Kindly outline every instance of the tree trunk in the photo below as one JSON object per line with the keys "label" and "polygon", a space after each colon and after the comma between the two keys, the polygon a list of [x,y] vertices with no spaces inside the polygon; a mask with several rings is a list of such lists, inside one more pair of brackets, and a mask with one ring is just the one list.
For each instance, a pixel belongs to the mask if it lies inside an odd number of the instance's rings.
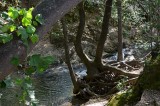
{"label": "tree trunk", "polygon": [[[53,25],[67,13],[80,2],[83,0],[56,0],[59,2],[55,2],[52,0],[45,0],[36,6],[36,7],[33,12],[34,16],[37,14],[42,14],[44,21],[45,19],[44,25],[38,26],[37,31],[37,33],[39,36],[40,41],[47,33],[51,31]],[[26,51],[25,46],[23,46],[20,40],[15,39],[10,42],[6,44],[2,45],[0,45],[0,61],[1,59],[0,66],[0,81],[4,79],[4,78],[15,70],[15,68],[14,66],[10,64],[10,61],[13,56],[19,56],[20,58],[20,60],[24,60],[27,56],[27,55]],[[30,48],[29,52],[31,51],[36,44],[34,44],[34,45],[30,43]]]}
{"label": "tree trunk", "polygon": [[66,63],[68,67],[71,79],[72,82],[74,87],[73,93],[76,94],[80,91],[80,86],[77,82],[77,79],[74,72],[71,64],[70,61],[69,51],[68,46],[68,38],[67,29],[66,25],[65,20],[63,17],[61,21],[62,25],[63,32],[64,38],[64,43],[65,55]]}
{"label": "tree trunk", "polygon": [[123,40],[122,29],[122,15],[121,11],[122,13],[122,8],[121,3],[122,5],[121,0],[117,0],[117,4],[116,2],[117,6],[118,20],[118,60],[116,61],[123,61],[123,55],[122,51],[123,47],[123,42],[122,44]]}
{"label": "tree trunk", "polygon": [[88,79],[92,79],[94,75],[98,73],[98,71],[97,67],[95,67],[94,63],[90,60],[88,56],[84,53],[81,45],[81,41],[84,30],[85,24],[85,17],[84,4],[82,1],[79,5],[79,12],[80,22],[78,28],[76,39],[74,45],[75,43],[75,50],[80,59],[82,60],[85,65],[87,69],[87,75]]}
{"label": "tree trunk", "polygon": [[79,16],[80,20],[77,33],[76,39],[74,45],[75,43],[75,49],[77,54],[84,63],[85,64],[87,65],[90,64],[90,61],[86,54],[84,53],[81,45],[81,41],[84,30],[85,24],[85,17],[84,4],[82,1],[79,5]]}
{"label": "tree trunk", "polygon": [[98,41],[98,43],[96,51],[96,56],[94,61],[97,65],[99,69],[102,65],[102,64],[101,60],[104,47],[104,44],[108,35],[109,29],[109,20],[111,16],[112,2],[112,0],[107,0],[106,3],[105,11],[103,19],[102,27],[102,31],[100,37]]}

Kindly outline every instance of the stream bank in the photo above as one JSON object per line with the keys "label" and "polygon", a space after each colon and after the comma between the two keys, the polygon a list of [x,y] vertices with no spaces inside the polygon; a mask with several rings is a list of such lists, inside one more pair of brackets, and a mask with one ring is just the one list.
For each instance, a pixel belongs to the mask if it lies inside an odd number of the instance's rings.
{"label": "stream bank", "polygon": [[[96,99],[86,100],[82,100],[72,97],[74,96],[72,92],[73,84],[72,86],[71,80],[69,75],[67,66],[62,62],[61,64],[59,60],[56,61],[58,62],[52,65],[54,66],[52,66],[42,74],[35,74],[33,78],[33,88],[34,93],[33,94],[35,99],[39,101],[39,104],[37,105],[43,106],[47,105],[48,106],[66,106],[73,105],[73,106],[78,104],[83,106],[96,103],[96,102],[100,102],[100,103],[105,101],[107,100],[102,98]],[[35,51],[31,53],[40,53],[44,55],[54,55],[58,59],[63,57],[62,53],[62,48],[56,49],[55,49],[53,45],[52,45],[48,42],[48,38],[44,38],[44,40],[39,43],[33,51]],[[2,106],[11,106],[11,105],[12,104],[16,104],[12,106],[23,106],[23,104],[19,104],[18,100],[19,99],[15,97],[19,89],[15,88],[10,88],[6,89],[1,89],[1,94],[0,102]],[[86,72],[86,69],[83,64],[78,64],[74,62],[73,67],[73,68],[77,74],[77,75],[84,76],[85,76]],[[108,58],[106,62],[108,62],[111,60],[115,60],[111,57],[116,57],[116,53],[113,53],[112,56],[109,57]],[[133,54],[129,52],[127,54]]]}

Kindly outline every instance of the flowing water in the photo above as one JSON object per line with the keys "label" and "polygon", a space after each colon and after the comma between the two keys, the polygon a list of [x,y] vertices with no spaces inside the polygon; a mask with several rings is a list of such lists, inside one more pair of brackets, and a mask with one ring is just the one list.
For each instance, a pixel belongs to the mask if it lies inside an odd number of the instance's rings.
{"label": "flowing water", "polygon": [[[72,91],[73,87],[69,74],[69,73],[66,66],[58,66],[58,67],[50,69],[49,69],[45,72],[44,73],[39,75],[35,75],[33,79],[33,85],[34,89],[31,92],[31,98],[39,101],[38,106],[59,106],[64,103],[67,102],[71,102],[72,100],[73,95]],[[25,106],[24,104],[20,104],[18,99],[16,96],[17,93],[18,95],[19,89],[12,87],[13,88],[1,89],[0,90],[0,106]],[[83,65],[81,68],[81,66],[77,68],[74,68],[77,73],[81,74],[85,74],[85,68]]]}

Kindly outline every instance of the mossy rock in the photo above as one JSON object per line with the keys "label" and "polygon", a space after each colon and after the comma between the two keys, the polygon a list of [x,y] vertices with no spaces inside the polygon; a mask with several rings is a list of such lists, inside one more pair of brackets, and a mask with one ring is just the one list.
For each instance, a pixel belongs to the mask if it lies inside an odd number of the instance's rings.
{"label": "mossy rock", "polygon": [[134,91],[133,91],[135,95],[135,97],[140,97],[144,90],[147,89],[156,90],[160,90],[160,55],[158,55],[155,59],[151,59],[148,61],[146,61],[143,73],[142,73],[138,79],[137,83],[134,88]]}
{"label": "mossy rock", "polygon": [[108,103],[107,106],[120,106],[119,103],[121,100],[121,99],[125,93],[123,92],[118,92],[120,93],[115,94]]}
{"label": "mossy rock", "polygon": [[147,61],[146,61],[143,73],[140,75],[135,86],[131,88],[134,90],[130,90],[123,92],[119,93],[112,97],[112,98],[108,104],[107,106],[124,106],[126,104],[132,105],[139,101],[144,90],[160,90],[160,55],[158,55],[155,59],[151,58]]}
{"label": "mossy rock", "polygon": [[114,95],[110,100],[106,106],[123,106],[127,103],[129,99],[132,95],[132,89],[128,89],[130,90],[122,91],[121,91]]}

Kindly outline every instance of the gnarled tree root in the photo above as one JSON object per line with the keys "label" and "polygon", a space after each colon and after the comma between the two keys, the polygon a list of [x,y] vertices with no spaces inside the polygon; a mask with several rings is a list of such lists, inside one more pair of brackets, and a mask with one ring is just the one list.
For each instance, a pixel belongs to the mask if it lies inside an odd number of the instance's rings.
{"label": "gnarled tree root", "polygon": [[105,67],[104,65],[102,69],[104,70],[108,70],[119,75],[123,75],[127,76],[131,78],[138,77],[139,75],[139,73],[127,72],[124,70],[113,66],[107,65]]}

